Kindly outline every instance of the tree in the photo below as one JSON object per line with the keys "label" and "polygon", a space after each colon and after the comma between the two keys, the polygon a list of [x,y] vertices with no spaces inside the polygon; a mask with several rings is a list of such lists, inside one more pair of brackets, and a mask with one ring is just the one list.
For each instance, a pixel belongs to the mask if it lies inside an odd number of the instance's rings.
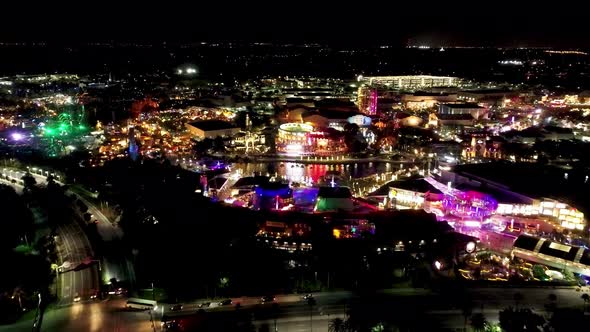
{"label": "tree", "polygon": [[460,303],[463,316],[464,316],[464,330],[466,330],[469,317],[472,317],[473,309],[473,302],[469,296],[465,295],[461,298],[461,303]]}
{"label": "tree", "polygon": [[590,295],[587,293],[583,293],[585,294],[581,295],[581,298],[584,302],[584,312],[588,311],[587,310],[587,306],[590,301]]}
{"label": "tree", "polygon": [[329,326],[329,332],[345,332],[346,330],[346,324],[344,320],[340,318],[335,318],[331,320]]}
{"label": "tree", "polygon": [[193,147],[196,152],[200,154],[206,154],[209,149],[213,148],[213,140],[209,138],[206,138],[202,140],[195,143],[194,147]]}
{"label": "tree", "polygon": [[25,191],[26,190],[31,190],[36,185],[36,181],[34,177],[29,173],[27,173],[21,178],[23,181]]}
{"label": "tree", "polygon": [[534,331],[542,331],[542,327],[546,320],[541,316],[535,313],[530,309],[516,309],[509,307],[499,312],[499,318],[500,326],[504,331],[509,332]]}
{"label": "tree", "polygon": [[344,141],[350,153],[351,152],[360,152],[366,149],[367,145],[361,137],[359,137],[359,126],[355,124],[346,123],[344,127]]}
{"label": "tree", "polygon": [[213,148],[215,152],[221,152],[225,151],[225,144],[223,138],[220,136],[216,136],[213,142]]}
{"label": "tree", "polygon": [[478,332],[484,331],[486,327],[487,323],[487,321],[484,314],[482,313],[476,313],[471,316],[470,320],[470,324],[473,329]]}

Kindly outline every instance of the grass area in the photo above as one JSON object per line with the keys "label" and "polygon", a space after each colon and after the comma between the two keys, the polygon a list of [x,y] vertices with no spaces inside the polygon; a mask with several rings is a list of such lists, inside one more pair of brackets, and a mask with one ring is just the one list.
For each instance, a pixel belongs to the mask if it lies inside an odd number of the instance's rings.
{"label": "grass area", "polygon": [[[23,322],[30,321],[34,320],[36,312],[36,308],[34,308],[26,312],[21,316],[19,318],[16,322]],[[61,308],[54,302],[50,302],[45,309],[44,315],[46,315],[50,312],[52,311]]]}
{"label": "grass area", "polygon": [[34,309],[31,310],[26,312],[18,318],[17,322],[30,321],[32,321],[35,317],[36,310]]}

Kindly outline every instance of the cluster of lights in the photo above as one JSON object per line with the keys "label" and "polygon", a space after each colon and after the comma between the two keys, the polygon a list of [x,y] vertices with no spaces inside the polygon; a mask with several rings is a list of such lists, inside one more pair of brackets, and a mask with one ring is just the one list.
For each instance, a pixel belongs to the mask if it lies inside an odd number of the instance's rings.
{"label": "cluster of lights", "polygon": [[179,69],[177,70],[177,74],[182,75],[182,74],[186,74],[190,75],[198,73],[196,72],[198,71],[194,68],[190,68],[190,67],[183,70],[184,69]]}

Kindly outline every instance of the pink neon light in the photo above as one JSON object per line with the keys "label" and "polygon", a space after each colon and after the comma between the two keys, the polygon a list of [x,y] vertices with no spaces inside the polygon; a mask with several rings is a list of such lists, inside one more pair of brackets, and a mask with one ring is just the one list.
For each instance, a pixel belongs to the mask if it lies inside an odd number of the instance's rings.
{"label": "pink neon light", "polygon": [[481,222],[477,221],[473,221],[472,220],[468,221],[464,221],[463,223],[465,227],[481,227]]}

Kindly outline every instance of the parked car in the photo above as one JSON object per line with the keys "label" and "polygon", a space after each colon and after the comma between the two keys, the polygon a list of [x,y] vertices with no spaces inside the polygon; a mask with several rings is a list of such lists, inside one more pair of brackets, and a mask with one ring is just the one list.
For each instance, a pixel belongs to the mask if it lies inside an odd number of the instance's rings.
{"label": "parked car", "polygon": [[181,304],[175,304],[171,306],[170,306],[169,310],[172,311],[181,311],[183,309],[183,305]]}
{"label": "parked car", "polygon": [[263,296],[261,299],[261,303],[275,302],[273,301],[275,301],[275,297],[274,296],[266,295],[268,296]]}
{"label": "parked car", "polygon": [[232,300],[230,299],[226,299],[221,301],[218,303],[220,306],[230,305],[232,304]]}

